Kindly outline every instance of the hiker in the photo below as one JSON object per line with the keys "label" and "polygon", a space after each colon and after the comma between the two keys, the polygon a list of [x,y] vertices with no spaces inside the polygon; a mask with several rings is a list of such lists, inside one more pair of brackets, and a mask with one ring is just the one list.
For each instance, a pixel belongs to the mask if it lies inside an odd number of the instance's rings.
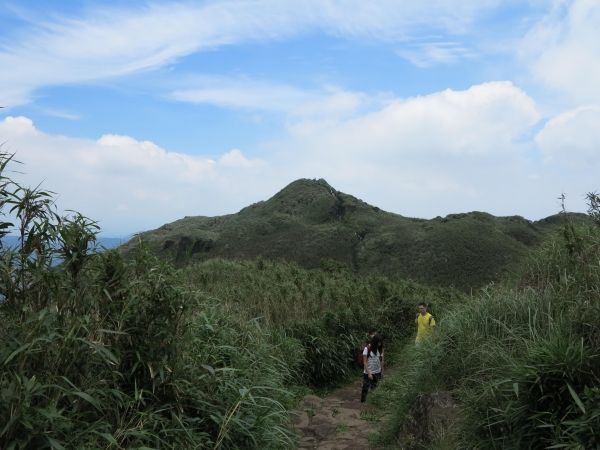
{"label": "hiker", "polygon": [[415,345],[419,347],[424,338],[425,338],[432,334],[433,331],[436,324],[434,317],[431,314],[427,313],[427,307],[426,303],[422,302],[418,304],[418,313],[415,319],[417,333],[415,341]]}
{"label": "hiker", "polygon": [[383,366],[380,358],[383,345],[382,337],[378,334],[374,334],[369,345],[366,346],[363,351],[363,360],[364,370],[361,399],[361,403],[365,403],[369,389],[374,389],[381,378],[383,371]]}
{"label": "hiker", "polygon": [[[381,354],[380,359],[382,367],[381,376],[382,379],[383,377],[383,371],[385,355],[385,352],[383,344],[383,336],[380,348],[380,352]],[[376,329],[372,328],[369,332],[368,335],[369,339],[368,337],[367,345],[369,345],[371,341],[376,334],[378,334]]]}

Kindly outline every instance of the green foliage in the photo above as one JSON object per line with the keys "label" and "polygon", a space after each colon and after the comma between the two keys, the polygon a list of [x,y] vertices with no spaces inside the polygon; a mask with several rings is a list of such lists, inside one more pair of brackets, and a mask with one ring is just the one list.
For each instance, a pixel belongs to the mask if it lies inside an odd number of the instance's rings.
{"label": "green foliage", "polygon": [[586,197],[588,201],[588,214],[594,221],[600,227],[600,195],[595,192],[589,192]]}
{"label": "green foliage", "polygon": [[[582,417],[585,412],[585,408],[577,393],[591,393],[589,387],[595,383],[594,379],[600,369],[600,361],[581,340],[574,339],[567,336],[553,335],[549,339],[538,342],[536,348],[531,349],[523,366],[514,370],[515,375],[512,379],[495,383],[491,388],[501,390],[493,397],[505,397],[506,404],[500,409],[496,408],[499,416],[491,416],[486,427],[494,438],[505,443],[504,447],[541,449],[562,443],[567,447],[571,444],[583,444],[583,448],[593,448],[600,444],[595,432],[585,433],[585,428],[578,433],[566,432],[576,422],[587,421],[589,417]],[[575,434],[578,442],[572,442]],[[600,404],[595,404],[596,410]],[[595,400],[592,396],[590,402]]]}
{"label": "green foliage", "polygon": [[206,262],[189,265],[184,271],[187,282],[195,289],[200,289],[207,295],[219,298],[226,311],[238,314],[247,320],[255,318],[269,328],[280,330],[297,341],[304,351],[304,360],[288,361],[289,367],[303,380],[315,385],[325,384],[353,373],[357,352],[364,345],[367,331],[375,326],[389,342],[414,334],[414,316],[417,303],[424,301],[431,305],[433,311],[446,303],[450,303],[460,295],[451,289],[425,287],[409,280],[391,279],[381,276],[357,277],[335,261],[323,261],[324,269],[306,270],[291,262],[258,259],[254,261],[230,261],[214,259]]}
{"label": "green foliage", "polygon": [[[292,400],[283,387],[294,378],[289,368],[303,357],[298,343],[281,332],[265,330],[257,321],[248,321],[227,312],[219,302],[187,288],[182,275],[169,264],[154,257],[143,244],[136,249],[131,260],[126,260],[116,251],[98,252],[95,243],[97,224],[78,214],[62,217],[54,211],[51,193],[17,185],[1,173],[0,179],[2,215],[8,213],[15,217],[19,243],[16,248],[3,248],[0,253],[0,366],[0,449],[125,448],[290,448],[294,446],[288,427],[289,419],[285,406]],[[0,169],[4,170],[11,156],[0,156]],[[2,233],[13,229],[13,225],[3,221],[0,227]]]}
{"label": "green foliage", "polygon": [[[217,217],[188,217],[141,234],[137,237],[150,245],[155,253],[174,262],[178,266],[216,258],[253,260],[259,257],[272,260],[283,259],[294,262],[306,269],[321,268],[326,271],[350,270],[363,276],[378,272],[390,277],[400,277],[435,286],[452,286],[466,290],[501,279],[514,265],[522,261],[532,248],[540,244],[549,230],[563,223],[554,216],[534,223],[518,216],[497,217],[481,212],[455,214],[430,220],[414,219],[385,212],[354,197],[335,190],[324,180],[301,179],[290,184],[270,199],[247,207],[235,214]],[[576,221],[584,220],[586,215],[569,215]],[[135,243],[124,246],[126,252],[131,251]]]}
{"label": "green foliage", "polygon": [[597,431],[600,418],[600,406],[598,394],[600,387],[600,356],[597,351],[600,340],[600,229],[589,222],[578,224],[563,216],[562,226],[531,258],[518,280],[507,281],[501,285],[490,285],[451,305],[438,322],[437,333],[419,349],[408,347],[402,352],[401,375],[382,386],[371,398],[394,416],[386,434],[387,443],[396,440],[401,433],[402,424],[414,401],[421,394],[449,390],[463,405],[457,448],[535,449],[551,448],[596,449],[600,444]]}

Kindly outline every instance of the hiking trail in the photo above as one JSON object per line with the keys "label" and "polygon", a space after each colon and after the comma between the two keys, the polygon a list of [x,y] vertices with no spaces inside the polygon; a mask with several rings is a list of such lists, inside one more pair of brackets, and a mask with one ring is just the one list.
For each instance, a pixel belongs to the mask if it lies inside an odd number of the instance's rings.
{"label": "hiking trail", "polygon": [[369,435],[378,433],[376,420],[378,420],[377,411],[375,407],[369,403],[361,404],[360,397],[362,378],[352,383],[336,390],[325,398],[312,395],[305,396],[296,410],[292,412],[294,428],[301,438],[297,446],[298,450],[318,449],[323,450],[369,450]]}

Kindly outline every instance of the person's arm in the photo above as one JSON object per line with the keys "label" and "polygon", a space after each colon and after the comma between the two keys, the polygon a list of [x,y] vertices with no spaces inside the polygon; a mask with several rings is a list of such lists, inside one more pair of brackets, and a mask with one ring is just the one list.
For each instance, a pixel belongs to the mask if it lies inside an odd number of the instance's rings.
{"label": "person's arm", "polygon": [[373,376],[368,366],[368,358],[369,354],[367,349],[367,354],[365,355],[364,351],[363,354],[363,362],[364,368],[367,374],[368,374],[368,377],[371,381],[373,378]]}

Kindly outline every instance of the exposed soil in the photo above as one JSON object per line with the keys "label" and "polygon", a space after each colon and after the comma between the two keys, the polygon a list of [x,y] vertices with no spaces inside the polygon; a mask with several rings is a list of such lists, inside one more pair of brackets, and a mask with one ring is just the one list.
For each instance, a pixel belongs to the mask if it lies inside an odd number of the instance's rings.
{"label": "exposed soil", "polygon": [[327,398],[322,398],[312,395],[308,395],[301,401],[297,410],[293,412],[293,419],[296,432],[301,436],[297,449],[342,450],[367,450],[371,448],[368,443],[370,434],[377,434],[377,423],[371,420],[364,420],[377,418],[376,411],[372,405],[360,403],[361,380],[334,391]]}

